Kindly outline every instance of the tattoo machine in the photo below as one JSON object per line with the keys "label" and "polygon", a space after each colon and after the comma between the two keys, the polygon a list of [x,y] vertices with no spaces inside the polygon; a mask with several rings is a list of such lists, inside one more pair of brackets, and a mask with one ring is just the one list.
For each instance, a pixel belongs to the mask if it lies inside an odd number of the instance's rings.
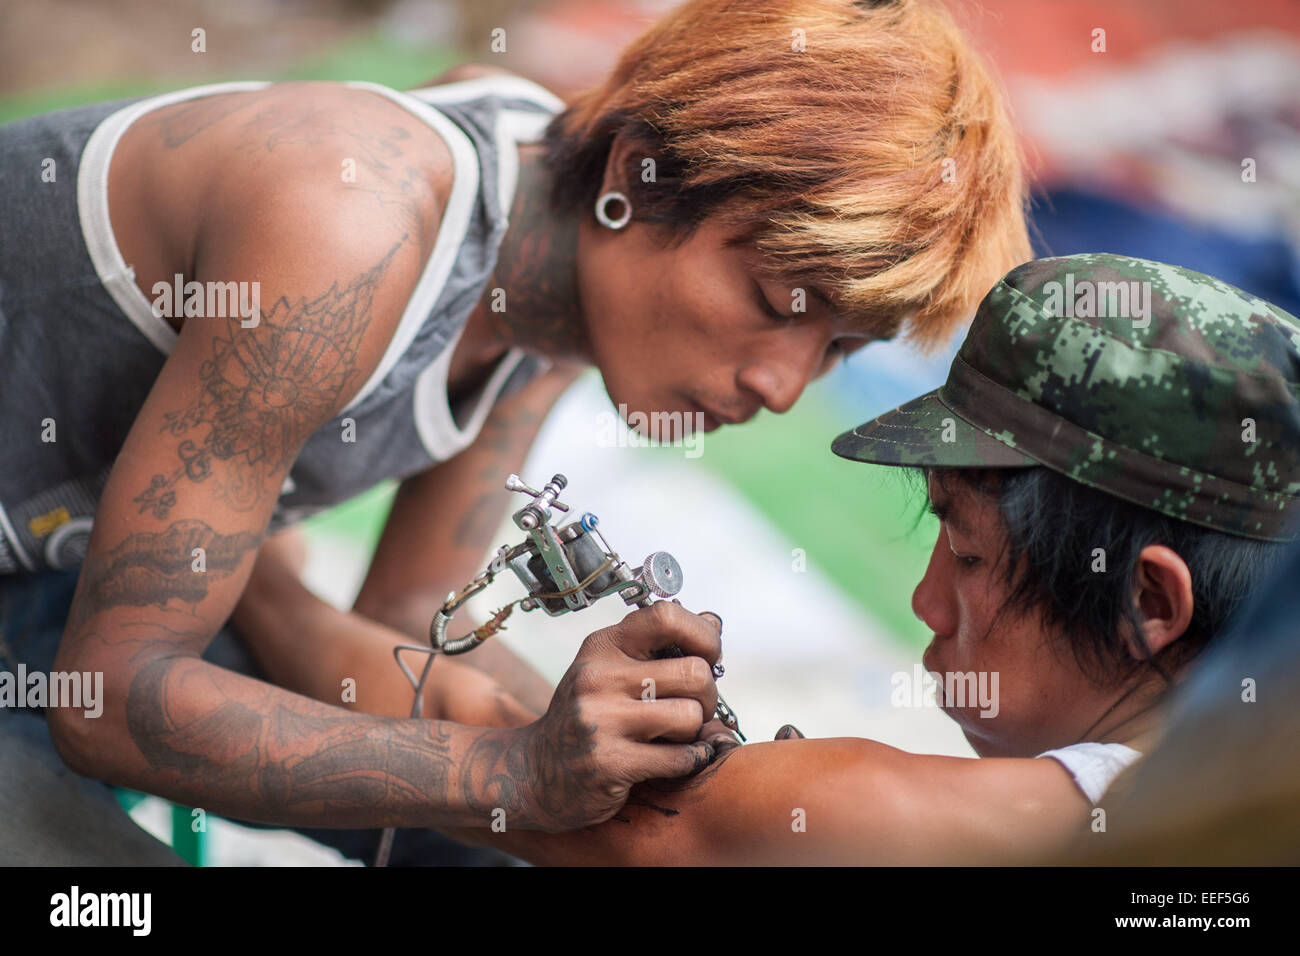
{"label": "tattoo machine", "polygon": [[[500,547],[486,569],[460,591],[450,593],[430,624],[430,646],[405,644],[394,647],[394,658],[415,691],[411,718],[423,715],[423,690],[437,654],[455,655],[471,651],[500,630],[516,605],[526,611],[542,608],[550,617],[581,610],[610,595],[619,594],[628,606],[647,607],[657,599],[671,599],[682,589],[683,575],[679,564],[668,552],[654,552],[634,572],[611,550],[598,528],[598,518],[590,512],[562,527],[554,525],[558,513],[569,513],[569,506],[557,500],[568,484],[565,475],[557,474],[539,491],[529,487],[515,474],[506,480],[505,488],[533,499],[513,515],[514,524],[528,536],[520,545]],[[447,627],[458,608],[487,587],[508,567],[520,579],[528,595],[503,606],[487,622],[462,638],[447,638]],[[715,716],[745,741],[734,712],[719,695]],[[396,830],[390,827],[384,831],[375,860],[376,867],[388,864]],[[429,655],[418,678],[401,658],[403,650]],[[683,656],[675,644],[659,657]],[[724,675],[721,663],[713,665],[715,679]]]}
{"label": "tattoo machine", "polygon": [[[633,570],[612,551],[599,530],[597,517],[589,512],[561,527],[557,514],[569,513],[569,506],[557,500],[568,484],[565,475],[557,474],[538,492],[512,473],[504,487],[532,499],[513,515],[514,524],[528,536],[514,547],[501,546],[485,570],[459,592],[451,592],[431,623],[430,646],[402,645],[394,649],[395,659],[417,694],[411,716],[423,714],[423,689],[436,654],[467,653],[501,629],[517,604],[525,612],[541,608],[552,617],[587,608],[601,599],[617,593],[628,606],[647,607],[659,599],[671,599],[682,589],[682,568],[671,554],[661,551],[650,554],[639,568]],[[462,638],[447,638],[447,626],[458,609],[508,568],[516,574],[528,595],[504,605],[484,624]],[[715,716],[744,740],[734,711],[719,696]],[[430,655],[419,678],[401,660],[400,652],[406,649]],[[682,651],[674,645],[660,657],[682,656]],[[723,675],[722,664],[713,665],[715,678]]]}

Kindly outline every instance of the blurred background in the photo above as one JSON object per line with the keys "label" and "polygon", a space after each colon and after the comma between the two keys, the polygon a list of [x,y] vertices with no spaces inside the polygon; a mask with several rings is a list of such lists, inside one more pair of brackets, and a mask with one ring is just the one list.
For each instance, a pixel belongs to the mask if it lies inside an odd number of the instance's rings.
{"label": "blurred background", "polygon": [[[842,462],[828,451],[834,435],[942,383],[957,342],[928,359],[895,342],[870,346],[810,389],[792,412],[705,436],[697,458],[682,448],[602,447],[600,422],[612,409],[594,372],[575,385],[552,413],[522,475],[536,485],[558,470],[569,476],[569,502],[599,515],[609,544],[634,563],[653,550],[671,550],[686,570],[685,604],[718,612],[726,623],[726,694],[751,739],[769,739],[781,724],[792,721],[809,736],[866,735],[909,750],[970,755],[956,727],[932,707],[892,707],[893,675],[911,671],[930,635],[910,611],[910,593],[924,570],[936,531],[918,489],[892,470]],[[1002,0],[987,7],[955,0],[950,5],[1004,78],[1034,176],[1033,234],[1039,255],[1105,250],[1171,262],[1209,273],[1300,313],[1300,5],[1291,0]],[[367,80],[401,89],[419,87],[453,64],[475,61],[505,66],[565,96],[604,77],[627,42],[672,3],[667,0],[121,0],[0,0],[0,122],[67,106],[229,80]],[[309,583],[322,597],[347,607],[358,587],[394,489],[381,487],[310,521]],[[503,638],[555,680],[586,633],[621,616],[621,602],[558,619],[517,614]],[[200,852],[209,863],[342,862],[293,834],[249,830],[215,820]],[[136,819],[168,840],[168,806],[151,798],[135,804]],[[483,617],[518,593],[501,582],[473,610]],[[514,504],[503,490],[498,545],[520,539],[504,513]],[[488,47],[495,27],[507,30],[504,54]],[[191,30],[206,32],[206,52],[191,51]]]}

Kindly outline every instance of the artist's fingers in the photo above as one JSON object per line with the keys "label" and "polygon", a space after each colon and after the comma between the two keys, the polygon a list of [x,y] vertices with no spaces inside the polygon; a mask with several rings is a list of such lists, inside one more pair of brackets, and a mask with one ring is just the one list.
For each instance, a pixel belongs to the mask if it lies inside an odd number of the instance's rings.
{"label": "artist's fingers", "polygon": [[628,666],[627,671],[633,682],[629,688],[631,696],[646,700],[678,698],[691,698],[699,703],[702,713],[710,716],[716,711],[718,694],[716,684],[710,665],[699,657],[688,656],[636,663]]}
{"label": "artist's fingers", "polygon": [[617,624],[596,634],[620,647],[625,654],[635,659],[648,660],[676,645],[684,655],[701,657],[710,664],[717,662],[721,655],[721,620],[714,614],[697,615],[669,601],[659,601],[646,608],[634,611]]}
{"label": "artist's fingers", "polygon": [[705,713],[698,701],[688,697],[651,700],[628,701],[620,711],[620,722],[626,737],[645,742],[661,739],[681,743],[696,741],[704,721]]}
{"label": "artist's fingers", "polygon": [[721,616],[715,612],[710,610],[698,612],[701,617],[712,620],[720,636],[723,629],[723,622]]}
{"label": "artist's fingers", "polygon": [[647,743],[634,745],[637,750],[637,765],[646,774],[640,779],[668,779],[684,777],[697,773],[709,765],[715,755],[711,745],[703,741],[695,741],[688,744]]}
{"label": "artist's fingers", "polygon": [[728,728],[720,719],[713,718],[700,729],[699,738],[711,744],[715,748],[715,753],[719,755],[741,745],[740,741],[733,731]]}
{"label": "artist's fingers", "polygon": [[776,732],[775,740],[800,739],[805,739],[805,735],[791,724],[785,724]]}

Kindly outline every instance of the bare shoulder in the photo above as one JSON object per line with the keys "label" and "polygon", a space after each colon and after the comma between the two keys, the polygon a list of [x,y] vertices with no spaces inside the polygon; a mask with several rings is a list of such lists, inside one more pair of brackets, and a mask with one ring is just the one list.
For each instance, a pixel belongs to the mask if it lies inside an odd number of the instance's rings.
{"label": "bare shoulder", "polygon": [[331,83],[281,84],[268,88],[239,121],[224,131],[230,166],[215,172],[213,194],[219,201],[265,203],[288,193],[297,201],[343,209],[346,216],[366,227],[397,229],[427,254],[431,250],[454,177],[454,164],[447,143],[427,123],[396,102],[372,90]]}
{"label": "bare shoulder", "polygon": [[193,266],[196,276],[223,278],[237,267],[258,275],[264,289],[279,288],[289,304],[336,300],[342,309],[364,289],[370,308],[363,338],[358,341],[358,376],[379,359],[392,336],[436,242],[454,178],[453,159],[444,141],[427,123],[397,103],[373,91],[329,83],[278,84],[258,93],[249,103],[219,120],[209,149],[223,159],[209,174],[197,216],[199,240]]}
{"label": "bare shoulder", "polygon": [[[152,219],[175,222],[179,215],[195,226],[192,241],[178,229],[172,245],[202,247],[213,229],[246,229],[254,223],[274,226],[270,217],[309,210],[323,216],[334,210],[362,231],[383,229],[403,236],[427,257],[434,244],[454,178],[454,163],[448,145],[430,125],[399,103],[375,91],[339,83],[279,83],[259,89],[215,94],[154,110],[131,127],[120,148],[130,156],[122,166],[140,170],[134,177],[149,184],[133,191],[141,204],[154,206]],[[302,244],[310,247],[313,237],[303,235]]]}
{"label": "bare shoulder", "polygon": [[[153,141],[144,165],[156,169],[171,201],[170,218],[187,224],[175,247],[187,250],[170,267],[200,282],[244,281],[260,290],[261,323],[237,339],[269,345],[326,323],[333,333],[346,324],[347,339],[330,338],[331,349],[348,358],[344,387],[322,398],[322,414],[348,400],[384,354],[435,244],[454,174],[450,153],[439,135],[418,116],[373,90],[331,83],[286,83],[255,90],[202,98],[202,113],[161,111],[151,119]],[[147,234],[137,258],[147,260]]]}

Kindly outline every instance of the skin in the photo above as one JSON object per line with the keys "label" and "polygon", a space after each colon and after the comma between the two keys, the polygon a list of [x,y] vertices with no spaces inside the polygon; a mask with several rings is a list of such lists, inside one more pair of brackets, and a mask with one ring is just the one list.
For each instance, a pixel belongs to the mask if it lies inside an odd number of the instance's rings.
{"label": "skin", "polygon": [[[939,700],[945,712],[959,723],[970,744],[981,756],[1025,757],[1080,741],[1127,742],[1148,736],[1156,721],[1156,703],[1167,687],[1157,675],[1144,673],[1141,679],[1097,687],[1085,678],[1064,641],[1051,638],[1033,613],[998,616],[1005,599],[1001,522],[991,501],[966,486],[946,495],[931,478],[929,492],[932,508],[940,517],[940,531],[925,574],[913,593],[912,611],[932,630],[933,638],[922,659],[926,669],[939,673],[981,671],[998,672],[1001,703],[996,717],[981,717],[979,705],[957,707],[955,701]],[[1174,551],[1161,545],[1143,549],[1133,592],[1144,624],[1144,636],[1155,655],[1187,631],[1193,608],[1191,577],[1186,565]],[[1127,651],[1137,660],[1142,656],[1130,637]]]}
{"label": "skin", "polygon": [[[632,412],[664,411],[703,415],[704,430],[747,421],[763,407],[780,414],[791,408],[808,382],[828,372],[838,359],[871,341],[869,336],[855,330],[855,322],[815,289],[805,290],[805,312],[795,312],[795,288],[763,275],[761,261],[752,249],[727,244],[737,234],[711,219],[678,246],[668,228],[634,221],[618,232],[602,227],[591,217],[584,217],[578,231],[578,286],[584,314],[603,318],[588,323],[589,359],[600,367],[610,399]],[[617,171],[625,168],[632,154],[625,144],[616,144],[602,190],[628,191]]]}
{"label": "skin", "polygon": [[[929,565],[913,596],[914,609],[935,633],[924,660],[938,669],[997,670],[1000,676],[998,716],[986,718],[945,701],[943,710],[959,722],[982,759],[910,754],[865,738],[806,740],[786,726],[774,742],[737,747],[714,721],[703,734],[714,741],[720,754],[705,771],[686,780],[647,782],[636,787],[624,808],[607,823],[558,836],[523,832],[453,831],[462,840],[492,844],[536,863],[573,865],[1030,863],[1049,858],[1087,830],[1090,805],[1063,766],[1051,759],[1029,759],[1043,750],[1084,741],[1124,743],[1145,753],[1157,737],[1165,682],[1143,670],[1097,686],[1079,669],[1058,635],[1046,630],[1036,615],[998,616],[1008,591],[1000,573],[1005,538],[992,500],[964,487],[947,496],[931,482],[931,504],[942,519]],[[1157,654],[1185,633],[1192,611],[1191,581],[1185,562],[1166,547],[1144,548],[1132,587],[1145,639]],[[1128,654],[1140,657],[1129,634]],[[505,705],[500,718],[514,719]]]}
{"label": "skin", "polygon": [[[524,727],[490,729],[355,713],[205,664],[200,655],[244,595],[281,485],[302,444],[345,406],[377,365],[432,249],[454,171],[446,147],[424,123],[380,96],[331,84],[285,84],[254,92],[222,95],[158,110],[123,135],[109,173],[109,208],[118,242],[144,293],[179,271],[188,281],[259,281],[263,315],[252,329],[221,318],[170,318],[179,336],[130,432],[104,490],[56,668],[104,672],[107,707],[98,721],[67,710],[50,714],[50,730],[59,753],[78,772],[239,818],[284,824],[346,827],[484,825],[499,806],[520,826],[556,830],[609,818],[639,779],[697,771],[714,750],[695,738],[716,694],[708,667],[720,654],[715,624],[679,609],[659,610],[592,635],[555,691],[511,657],[498,657],[498,670],[540,718]],[[472,450],[405,484],[355,612],[337,617],[304,602],[291,622],[299,636],[315,624],[369,631],[391,625],[425,632],[429,598],[465,582],[494,522],[477,521],[476,508],[507,472],[517,466],[545,411],[575,373],[566,348],[548,352],[546,342],[583,342],[584,316],[566,277],[578,270],[574,248],[538,209],[534,184],[521,189],[497,277],[512,304],[509,324],[489,321],[486,300],[475,309],[450,365],[450,396],[475,388],[510,346],[532,348],[561,360],[557,368],[496,409]],[[669,687],[649,709],[639,706],[640,679],[658,671]],[[647,662],[673,642],[688,653],[688,664]],[[341,159],[356,160],[357,182],[342,182]],[[440,531],[422,539],[410,532],[434,522]]]}

